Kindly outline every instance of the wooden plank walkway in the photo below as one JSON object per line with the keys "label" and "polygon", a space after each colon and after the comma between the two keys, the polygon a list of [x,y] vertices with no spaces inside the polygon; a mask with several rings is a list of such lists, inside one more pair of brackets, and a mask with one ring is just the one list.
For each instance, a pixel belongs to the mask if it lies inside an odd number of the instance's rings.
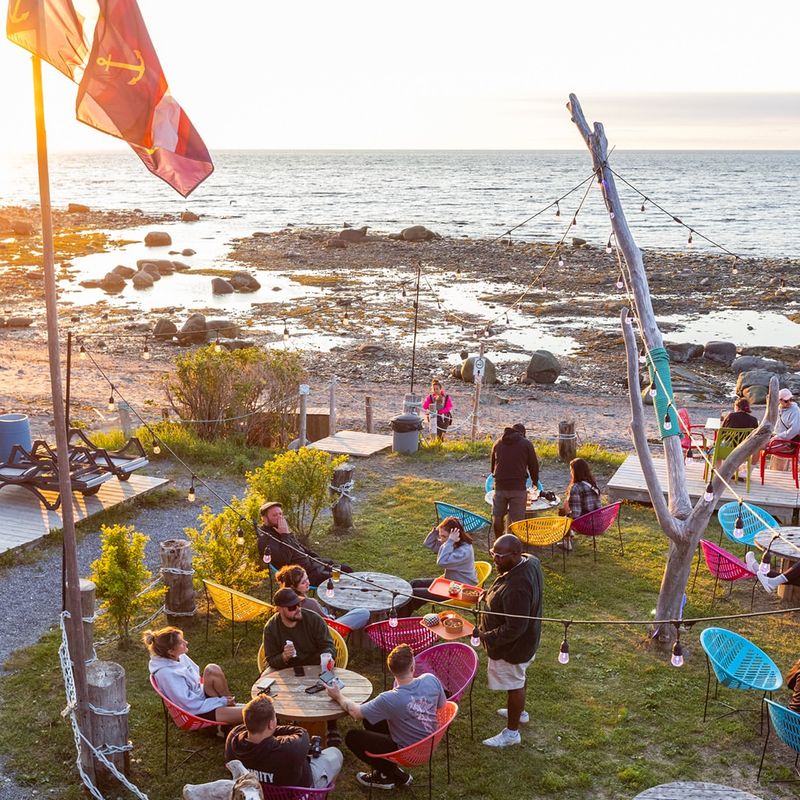
{"label": "wooden plank walkway", "polygon": [[314,449],[318,449],[333,454],[341,454],[358,457],[366,457],[391,447],[394,438],[390,435],[371,434],[364,432],[345,430],[312,443],[308,447]]}
{"label": "wooden plank walkway", "polygon": [[[746,494],[744,480],[731,484],[745,500],[759,506],[786,524],[790,523],[794,513],[800,506],[800,494],[796,488],[790,471],[765,470],[765,484],[761,486],[758,467],[754,465],[751,474],[750,493]],[[607,488],[610,500],[630,500],[638,502],[651,503],[637,455],[633,454],[628,456],[608,483]],[[686,466],[688,489],[693,502],[704,494],[707,483],[703,478],[703,462],[694,461]],[[666,461],[662,458],[654,458],[655,470],[662,490],[666,495],[667,478]],[[726,489],[723,493],[718,505],[735,500],[734,496]]]}
{"label": "wooden plank walkway", "polygon": [[[30,492],[20,487],[8,486],[0,490],[0,553],[34,542],[52,531],[61,529],[62,521],[60,511],[48,511]],[[73,497],[73,507],[76,523],[100,513],[117,505],[148,493],[169,483],[169,480],[141,475],[132,475],[128,481],[122,482],[114,478],[104,483],[96,495],[86,497],[76,493]],[[47,499],[52,502],[55,498],[55,493],[45,492]]]}

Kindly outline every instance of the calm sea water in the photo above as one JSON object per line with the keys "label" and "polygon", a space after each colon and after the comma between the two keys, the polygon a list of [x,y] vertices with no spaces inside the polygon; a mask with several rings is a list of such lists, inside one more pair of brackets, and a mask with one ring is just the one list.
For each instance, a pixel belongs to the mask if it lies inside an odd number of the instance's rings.
{"label": "calm sea water", "polygon": [[[146,171],[135,156],[126,152],[51,154],[52,203],[60,207],[71,201],[102,208],[140,208],[151,212],[189,209],[225,221],[224,228],[233,236],[287,225],[366,225],[384,233],[420,222],[447,236],[490,237],[500,235],[574,187],[592,172],[587,151],[221,151],[214,154],[216,172],[186,201]],[[638,151],[612,154],[611,166],[641,191],[700,232],[741,255],[800,257],[800,151]],[[640,247],[668,250],[686,249],[687,232],[649,204],[641,213],[641,196],[619,183],[627,216]],[[38,203],[34,157],[0,157],[0,205]],[[581,189],[562,202],[560,219],[550,210],[513,233],[517,239],[558,240],[581,201]],[[609,238],[609,223],[595,184],[578,216],[578,225],[569,233],[599,245]],[[712,248],[695,235],[693,247],[704,251]]]}

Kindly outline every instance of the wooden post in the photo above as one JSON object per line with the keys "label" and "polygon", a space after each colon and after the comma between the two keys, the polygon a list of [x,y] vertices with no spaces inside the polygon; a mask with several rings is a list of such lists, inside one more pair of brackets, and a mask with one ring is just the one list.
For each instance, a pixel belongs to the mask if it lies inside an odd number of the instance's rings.
{"label": "wooden post", "polygon": [[[336,500],[332,507],[332,511],[334,523],[334,529],[338,531],[349,531],[353,529],[352,514],[352,500],[347,496],[332,488],[331,493],[332,500]],[[354,465],[348,462],[334,469],[331,487],[341,487],[353,481]]]}
{"label": "wooden post", "polygon": [[120,422],[124,437],[127,439],[131,437],[133,432],[133,427],[131,422],[130,405],[126,402],[120,400],[117,404],[117,409],[119,414]]}
{"label": "wooden post", "polygon": [[373,411],[372,398],[368,394],[365,398],[366,427],[367,433],[373,433],[374,431]]}
{"label": "wooden post", "polygon": [[577,438],[575,432],[575,424],[574,420],[563,420],[559,422],[558,449],[558,457],[561,462],[569,464],[576,457],[577,451]]}
{"label": "wooden post", "polygon": [[[126,698],[126,675],[123,667],[117,663],[106,661],[95,661],[87,666],[88,700],[93,719],[92,729],[93,733],[91,741],[98,750],[110,747],[125,747],[129,744],[128,729],[128,706]],[[118,793],[120,784],[110,771],[99,761],[95,761],[95,771],[98,787],[103,791]],[[130,750],[119,753],[104,752],[106,756],[118,770],[128,776],[130,766]]]}
{"label": "wooden post", "polygon": [[[478,412],[482,381],[482,375],[474,374],[474,391],[472,416],[471,437],[473,441],[477,438],[478,420]],[[483,359],[486,344],[482,341],[479,348],[479,358]]]}
{"label": "wooden post", "polygon": [[191,544],[188,540],[178,539],[168,539],[159,544],[163,581],[167,589],[165,600],[165,613],[170,624],[177,625],[185,624],[187,618],[192,622],[196,613],[195,600],[195,595],[192,578],[192,561]]}
{"label": "wooden post", "polygon": [[329,435],[334,436],[337,430],[336,423],[336,386],[337,378],[334,376],[331,380],[329,391]]}
{"label": "wooden post", "polygon": [[307,393],[303,392],[302,387],[299,396],[299,431],[298,435],[299,443],[299,447],[304,447],[307,443]]}
{"label": "wooden post", "polygon": [[87,664],[95,660],[96,656],[93,645],[94,619],[95,615],[96,595],[96,586],[91,580],[80,578],[81,607],[83,622],[84,651]]}

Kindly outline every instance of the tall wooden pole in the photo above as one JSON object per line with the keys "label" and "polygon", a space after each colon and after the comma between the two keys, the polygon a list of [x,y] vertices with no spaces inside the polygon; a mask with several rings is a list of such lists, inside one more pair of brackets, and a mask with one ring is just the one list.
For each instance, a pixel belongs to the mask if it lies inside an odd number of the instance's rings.
{"label": "tall wooden pole", "polygon": [[[479,375],[474,369],[473,372],[474,389],[471,434],[471,441],[477,439],[478,419],[478,413],[483,375]],[[481,341],[479,347],[479,358],[483,360],[485,349],[485,343]]]}
{"label": "tall wooden pole", "polygon": [[417,336],[418,319],[419,309],[419,299],[421,275],[421,259],[418,262],[416,288],[414,306],[414,321],[412,347],[412,360],[410,382],[410,393],[412,396],[414,392],[415,372],[416,344]]}
{"label": "tall wooden pole", "polygon": [[[91,720],[87,706],[88,692],[85,662],[80,585],[77,560],[74,517],[69,462],[65,408],[62,388],[58,334],[58,318],[47,148],[43,98],[41,60],[35,55],[32,59],[36,126],[38,172],[42,229],[44,283],[47,323],[48,354],[61,503],[65,574],[64,596],[66,609],[70,615],[66,622],[70,655],[72,661],[77,700],[76,714],[79,726],[88,739],[92,741]],[[83,767],[89,777],[94,778],[93,760],[86,748],[81,746],[81,759]]]}

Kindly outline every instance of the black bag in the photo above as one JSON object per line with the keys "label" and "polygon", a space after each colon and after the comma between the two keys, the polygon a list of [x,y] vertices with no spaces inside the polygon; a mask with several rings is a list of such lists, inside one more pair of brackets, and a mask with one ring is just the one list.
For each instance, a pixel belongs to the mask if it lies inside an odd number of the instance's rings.
{"label": "black bag", "polygon": [[451,412],[447,412],[438,415],[437,424],[439,428],[445,430],[451,426],[452,422],[452,416]]}

